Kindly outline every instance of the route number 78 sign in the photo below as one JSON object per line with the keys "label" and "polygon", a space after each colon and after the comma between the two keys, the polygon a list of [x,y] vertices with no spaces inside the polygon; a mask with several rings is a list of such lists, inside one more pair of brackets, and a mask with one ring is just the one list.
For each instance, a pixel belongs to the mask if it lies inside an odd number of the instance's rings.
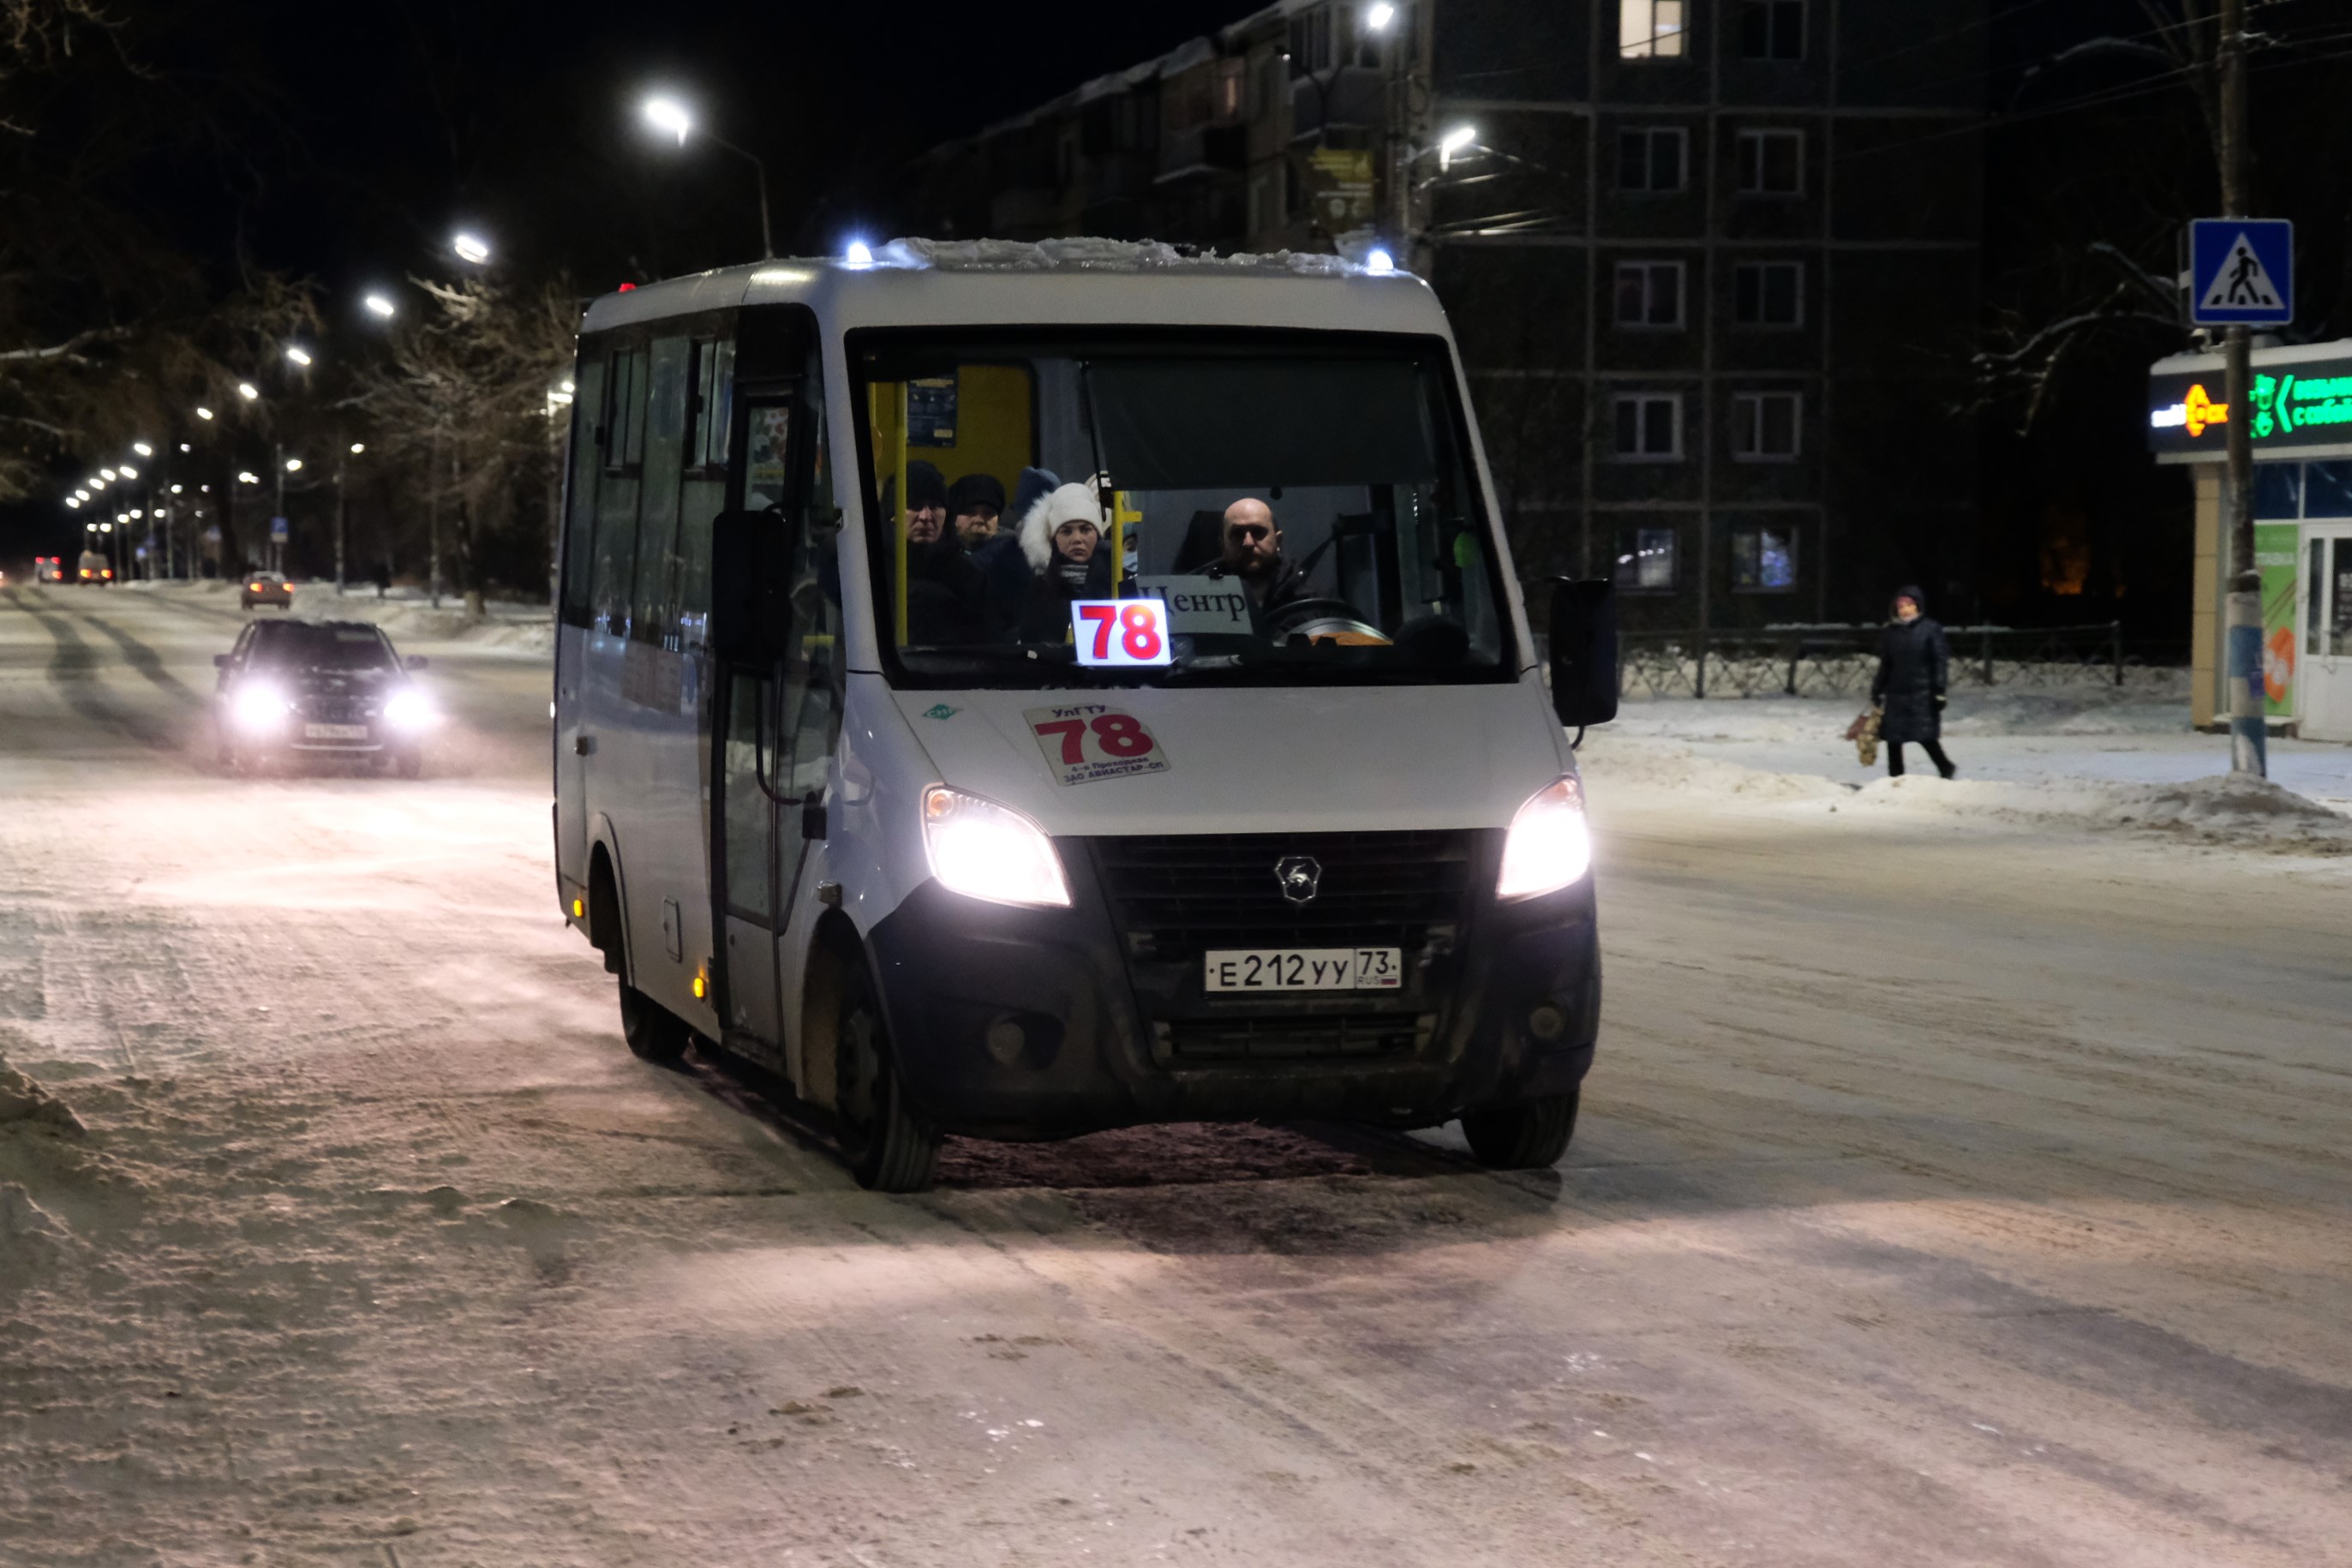
{"label": "route number 78 sign", "polygon": [[1171,662],[1164,604],[1157,596],[1109,601],[1075,601],[1072,605],[1072,634],[1076,662],[1088,667],[1165,666]]}
{"label": "route number 78 sign", "polygon": [[1066,785],[1169,771],[1172,765],[1156,738],[1137,716],[1099,702],[1082,702],[1025,710],[1024,716],[1058,784]]}

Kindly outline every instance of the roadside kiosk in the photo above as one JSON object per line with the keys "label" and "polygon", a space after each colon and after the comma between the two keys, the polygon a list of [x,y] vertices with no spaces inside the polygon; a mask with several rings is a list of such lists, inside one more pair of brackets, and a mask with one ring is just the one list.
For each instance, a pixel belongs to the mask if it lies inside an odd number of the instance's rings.
{"label": "roadside kiosk", "polygon": [[[2254,460],[2255,554],[2262,579],[2266,720],[2274,730],[2310,739],[2352,742],[2352,339],[2253,350],[2248,410]],[[2172,355],[2151,365],[2147,440],[2158,463],[2192,465],[2196,503],[2192,714],[2199,728],[2227,724],[2223,500],[2227,426],[2242,413],[2227,404],[2223,354],[2213,352]]]}

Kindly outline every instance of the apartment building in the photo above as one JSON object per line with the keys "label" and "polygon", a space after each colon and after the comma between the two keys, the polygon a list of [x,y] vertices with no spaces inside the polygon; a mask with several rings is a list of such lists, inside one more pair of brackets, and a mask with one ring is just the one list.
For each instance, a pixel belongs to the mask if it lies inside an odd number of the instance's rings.
{"label": "apartment building", "polygon": [[1109,75],[925,155],[908,173],[898,216],[908,231],[947,236],[1152,237],[1220,250],[1389,248],[1427,276],[1453,315],[1523,575],[1613,575],[1631,626],[1724,629],[1876,616],[1892,585],[1916,581],[1949,612],[1967,614],[1976,566],[1977,439],[1966,359],[1978,324],[1987,7],[1979,0],[1428,0],[1405,5],[1284,0],[1151,61]]}

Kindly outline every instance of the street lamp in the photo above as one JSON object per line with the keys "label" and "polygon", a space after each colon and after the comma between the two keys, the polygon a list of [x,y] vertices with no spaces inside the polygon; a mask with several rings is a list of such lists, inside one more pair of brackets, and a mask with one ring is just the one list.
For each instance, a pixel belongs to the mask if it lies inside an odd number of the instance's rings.
{"label": "street lamp", "polygon": [[353,455],[360,455],[364,453],[365,449],[364,444],[360,442],[352,442],[350,447],[350,452]]}
{"label": "street lamp", "polygon": [[257,475],[248,470],[240,470],[236,477],[240,483],[250,484],[258,484],[259,480]]}
{"label": "street lamp", "polygon": [[303,468],[303,460],[299,458],[292,458],[285,460],[284,468],[288,473],[299,473]]}
{"label": "street lamp", "polygon": [[128,465],[123,465],[116,471],[119,478],[125,479],[135,479],[139,477],[139,470]]}
{"label": "street lamp", "polygon": [[285,357],[296,365],[307,368],[313,363],[313,355],[298,344],[288,344],[284,350]]}
{"label": "street lamp", "polygon": [[1443,134],[1437,145],[1441,171],[1449,167],[1454,155],[1472,146],[1476,139],[1475,128],[1466,123],[1454,127]]}
{"label": "street lamp", "polygon": [[487,264],[490,256],[490,248],[485,241],[471,233],[460,232],[452,240],[453,250],[462,261],[478,266]]}
{"label": "street lamp", "polygon": [[143,441],[133,442],[132,450],[139,456],[142,458],[152,457],[154,451],[151,445]]}
{"label": "street lamp", "polygon": [[194,410],[195,415],[201,420],[209,422],[215,418],[214,411],[205,406],[199,405]]}
{"label": "street lamp", "polygon": [[372,292],[365,297],[363,303],[366,310],[376,317],[388,320],[396,313],[396,309],[392,300],[381,292]]}
{"label": "street lamp", "polygon": [[100,471],[101,478],[108,481],[112,481],[118,477],[116,469],[110,468],[102,468]]}
{"label": "street lamp", "polygon": [[239,395],[248,401],[257,400],[260,395],[259,388],[250,382],[240,382],[237,386]]}
{"label": "street lamp", "polygon": [[1376,34],[1386,32],[1395,20],[1396,7],[1384,2],[1371,5],[1365,14],[1363,24],[1366,31]]}
{"label": "street lamp", "polygon": [[[695,126],[692,116],[682,102],[666,95],[655,95],[646,100],[641,107],[645,120],[656,129],[675,137],[681,147]],[[763,260],[775,257],[772,235],[765,164],[757,155],[707,131],[704,136],[715,144],[751,162],[757,174]]]}

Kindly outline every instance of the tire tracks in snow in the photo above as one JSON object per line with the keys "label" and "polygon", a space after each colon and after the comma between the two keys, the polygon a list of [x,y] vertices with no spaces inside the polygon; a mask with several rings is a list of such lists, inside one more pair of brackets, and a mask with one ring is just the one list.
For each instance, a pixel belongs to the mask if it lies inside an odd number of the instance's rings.
{"label": "tire tracks in snow", "polygon": [[63,613],[29,605],[11,589],[9,598],[30,616],[51,637],[53,646],[46,672],[50,683],[76,713],[94,725],[156,751],[179,752],[182,748],[180,737],[151,718],[118,705],[101,695],[101,661],[98,652],[79,633]]}

